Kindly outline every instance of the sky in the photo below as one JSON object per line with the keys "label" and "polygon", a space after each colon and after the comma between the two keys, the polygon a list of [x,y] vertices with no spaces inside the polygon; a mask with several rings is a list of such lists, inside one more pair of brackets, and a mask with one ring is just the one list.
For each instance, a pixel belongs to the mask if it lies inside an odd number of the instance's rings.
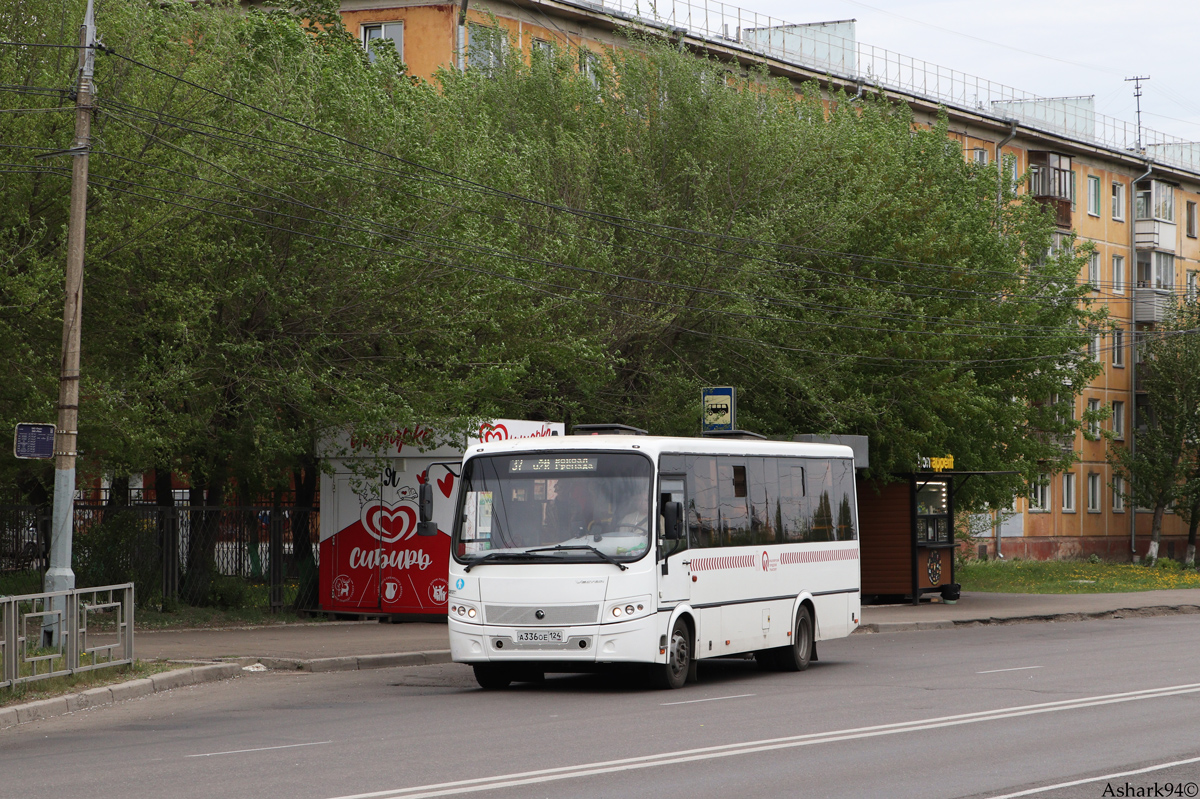
{"label": "sky", "polygon": [[1190,141],[1200,141],[1200,4],[1197,0],[1144,0],[1140,3],[1099,0],[1004,0],[995,4],[942,0],[821,0],[735,0],[732,4],[794,24],[855,18],[858,41],[984,78],[1044,97],[1095,95],[1096,112],[1132,122],[1136,121],[1134,85],[1123,79],[1137,75],[1151,77],[1142,87],[1142,126]]}

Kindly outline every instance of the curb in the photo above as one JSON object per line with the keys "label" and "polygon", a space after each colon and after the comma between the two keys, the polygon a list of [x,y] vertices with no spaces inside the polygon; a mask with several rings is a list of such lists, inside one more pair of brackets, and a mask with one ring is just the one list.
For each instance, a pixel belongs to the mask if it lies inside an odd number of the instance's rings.
{"label": "curb", "polygon": [[906,632],[951,629],[966,627],[1034,623],[1057,623],[1074,622],[1097,619],[1115,619],[1200,614],[1200,606],[1192,605],[1176,606],[1153,606],[1094,612],[1083,612],[1052,614],[1041,614],[998,618],[994,617],[977,619],[878,623],[861,624],[855,632],[864,634]]}
{"label": "curb", "polygon": [[92,689],[82,692],[23,704],[0,708],[0,730],[26,723],[95,707],[99,707],[176,688],[226,679],[239,675],[242,668],[238,663],[222,663],[181,669],[157,674],[150,677]]}
{"label": "curb", "polygon": [[321,672],[360,670],[451,663],[450,650],[429,651],[308,659],[262,657],[254,660],[269,669],[294,671]]}

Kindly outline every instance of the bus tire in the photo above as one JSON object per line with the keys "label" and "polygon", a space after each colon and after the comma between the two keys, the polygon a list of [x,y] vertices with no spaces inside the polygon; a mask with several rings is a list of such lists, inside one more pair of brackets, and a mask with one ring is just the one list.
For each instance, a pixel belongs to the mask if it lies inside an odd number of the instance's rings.
{"label": "bus tire", "polygon": [[496,664],[487,663],[473,665],[475,679],[483,690],[501,690],[507,688],[513,680],[512,674],[509,668]]}
{"label": "bus tire", "polygon": [[668,643],[667,662],[663,664],[655,664],[651,666],[653,682],[659,687],[665,689],[678,689],[685,685],[692,667],[692,653],[690,628],[684,618],[679,618],[674,623]]}
{"label": "bus tire", "polygon": [[784,671],[802,671],[807,669],[810,663],[814,649],[814,627],[811,613],[807,606],[801,606],[796,621],[792,644],[777,650],[776,661],[780,669]]}

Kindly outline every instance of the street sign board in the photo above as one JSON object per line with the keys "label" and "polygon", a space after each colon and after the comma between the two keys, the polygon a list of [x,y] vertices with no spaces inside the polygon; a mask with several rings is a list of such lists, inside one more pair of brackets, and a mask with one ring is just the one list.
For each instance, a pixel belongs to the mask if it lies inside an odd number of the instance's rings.
{"label": "street sign board", "polygon": [[24,459],[49,459],[54,457],[55,433],[55,425],[51,424],[25,423],[17,423],[14,438],[14,453],[17,458]]}
{"label": "street sign board", "polygon": [[736,429],[736,389],[732,387],[710,387],[702,389],[702,432],[732,431]]}

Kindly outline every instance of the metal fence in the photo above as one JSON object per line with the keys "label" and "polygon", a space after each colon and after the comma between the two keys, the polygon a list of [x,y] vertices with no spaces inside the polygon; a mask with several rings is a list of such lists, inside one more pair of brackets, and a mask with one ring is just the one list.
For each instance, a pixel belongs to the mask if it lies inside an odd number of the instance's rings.
{"label": "metal fence", "polygon": [[[318,565],[319,512],[315,509],[290,506],[252,506],[230,507],[189,506],[171,507],[137,503],[121,506],[90,501],[76,501],[74,509],[73,565],[79,585],[92,585],[134,581],[143,600],[160,597],[189,603],[265,607],[276,611],[290,602],[305,563]],[[26,505],[0,506],[0,573],[45,569],[48,565],[49,539],[49,509]]]}
{"label": "metal fence", "polygon": [[1091,97],[1047,98],[990,80],[857,41],[852,24],[846,22],[799,25],[713,0],[573,0],[574,4],[659,29],[680,32],[719,46],[730,46],[853,81],[892,90],[1003,119],[1014,119],[1029,127],[1110,148],[1141,153],[1160,162],[1200,173],[1200,144],[1095,112]]}
{"label": "metal fence", "polygon": [[134,659],[134,585],[126,584],[0,598],[0,688],[107,667],[131,664]]}

